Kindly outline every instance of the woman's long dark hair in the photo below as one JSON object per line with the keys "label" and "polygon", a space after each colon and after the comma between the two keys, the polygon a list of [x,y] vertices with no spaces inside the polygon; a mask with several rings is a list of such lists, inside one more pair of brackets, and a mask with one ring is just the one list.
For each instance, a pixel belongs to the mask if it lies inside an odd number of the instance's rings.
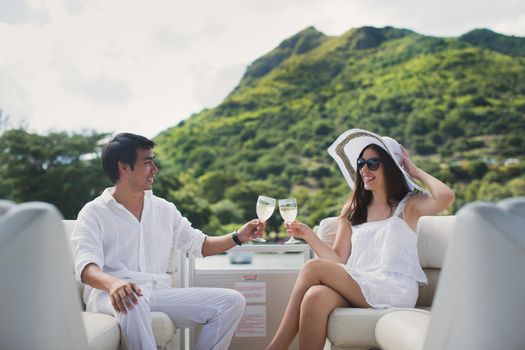
{"label": "woman's long dark hair", "polygon": [[[392,158],[383,148],[375,144],[371,144],[364,148],[358,156],[361,157],[366,149],[370,148],[376,151],[379,155],[383,169],[387,193],[387,202],[391,207],[395,207],[405,196],[409,192],[409,188],[406,182],[405,177]],[[363,180],[359,171],[356,172],[355,187],[350,202],[350,210],[348,217],[352,225],[357,225],[367,222],[368,207],[372,201],[372,192],[365,189]]]}

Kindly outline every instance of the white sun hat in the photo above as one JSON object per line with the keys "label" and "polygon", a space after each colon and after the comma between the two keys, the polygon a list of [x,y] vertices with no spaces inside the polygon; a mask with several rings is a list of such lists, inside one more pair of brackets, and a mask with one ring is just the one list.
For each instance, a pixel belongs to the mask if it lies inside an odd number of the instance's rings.
{"label": "white sun hat", "polygon": [[352,190],[354,190],[355,178],[357,171],[357,159],[364,148],[371,144],[376,144],[382,148],[394,159],[396,164],[403,174],[410,191],[417,190],[425,192],[408,174],[401,165],[402,157],[402,152],[401,147],[397,141],[392,138],[384,136],[382,137],[369,131],[361,129],[351,129],[342,133],[332,145],[328,149],[328,153],[335,159],[347,182]]}

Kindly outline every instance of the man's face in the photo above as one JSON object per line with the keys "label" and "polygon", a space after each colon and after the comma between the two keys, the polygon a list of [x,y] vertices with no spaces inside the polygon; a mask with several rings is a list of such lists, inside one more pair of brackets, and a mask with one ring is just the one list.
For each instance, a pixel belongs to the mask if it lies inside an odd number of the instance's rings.
{"label": "man's face", "polygon": [[153,185],[155,175],[158,173],[158,169],[154,162],[155,157],[153,149],[143,149],[139,148],[137,151],[137,158],[134,165],[134,169],[129,171],[129,183],[135,190],[140,191],[147,190],[151,190]]}

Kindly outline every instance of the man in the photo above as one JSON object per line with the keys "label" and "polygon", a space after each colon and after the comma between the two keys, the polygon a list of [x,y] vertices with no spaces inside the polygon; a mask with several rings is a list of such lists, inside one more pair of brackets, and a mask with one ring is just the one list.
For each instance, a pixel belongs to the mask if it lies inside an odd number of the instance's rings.
{"label": "man", "polygon": [[86,285],[84,298],[88,311],[102,312],[115,315],[120,324],[123,339],[130,349],[157,349],[151,326],[150,311],[162,311],[171,317],[178,326],[189,327],[202,324],[202,330],[195,344],[196,349],[227,349],[237,325],[244,311],[245,301],[242,295],[235,290],[215,288],[172,288],[170,276],[166,274],[171,247],[175,247],[198,256],[214,255],[263,235],[264,223],[257,220],[250,221],[237,232],[220,237],[209,237],[191,226],[190,222],[182,216],[173,204],[153,195],[151,189],[158,170],[154,161],[154,142],[142,136],[123,132],[115,137],[104,147],[102,154],[103,169],[114,185],[80,210],[72,238],[75,249],[75,270],[77,279]]}

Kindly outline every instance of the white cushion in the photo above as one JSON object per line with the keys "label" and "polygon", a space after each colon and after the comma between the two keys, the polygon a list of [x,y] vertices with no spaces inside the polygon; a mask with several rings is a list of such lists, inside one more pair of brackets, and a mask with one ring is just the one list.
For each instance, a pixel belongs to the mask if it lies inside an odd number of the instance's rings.
{"label": "white cushion", "polygon": [[119,325],[116,319],[110,315],[91,312],[83,312],[82,315],[89,347],[92,350],[118,350],[120,339],[120,330]]}
{"label": "white cushion", "polygon": [[75,285],[72,269],[73,264],[62,228],[60,213],[51,204],[32,202],[13,206],[0,217],[0,349],[87,349],[88,345],[82,320],[80,298],[75,292]]}
{"label": "white cushion", "polygon": [[[91,312],[83,312],[82,314],[88,340],[89,348],[93,350],[114,350],[118,349],[120,338],[120,329],[117,320],[112,316],[106,314]],[[171,341],[176,331],[175,326],[172,321],[165,313],[159,312],[151,312],[152,326],[155,340],[158,348],[163,348]]]}
{"label": "white cushion", "polygon": [[419,219],[417,226],[417,230],[418,238],[417,242],[418,246],[418,252],[420,263],[423,268],[442,268],[448,243],[451,239],[454,232],[455,220],[455,216],[424,216]]}
{"label": "white cushion", "polygon": [[152,326],[155,340],[156,340],[157,347],[163,348],[170,342],[176,331],[176,328],[169,316],[162,312],[151,312]]}
{"label": "white cushion", "polygon": [[430,312],[423,310],[394,310],[384,315],[379,319],[375,328],[375,338],[379,347],[384,350],[418,350],[422,349],[429,320]]}
{"label": "white cushion", "polygon": [[7,212],[9,209],[15,205],[13,202],[5,200],[0,199],[0,216]]}
{"label": "white cushion", "polygon": [[335,241],[335,237],[337,229],[337,217],[329,217],[322,220],[316,230],[315,230],[319,238],[325,243],[331,247]]}
{"label": "white cushion", "polygon": [[375,333],[375,329],[378,319],[384,314],[391,311],[387,309],[355,308],[337,308],[330,316],[328,321],[327,336],[332,344],[336,347],[349,347],[376,346]]}
{"label": "white cushion", "polygon": [[514,198],[501,202],[497,205],[486,203],[476,203],[465,206],[457,214],[456,232],[450,243],[434,302],[425,345],[425,350],[452,349],[525,349],[525,335],[523,323],[525,312],[525,233],[525,198]]}

